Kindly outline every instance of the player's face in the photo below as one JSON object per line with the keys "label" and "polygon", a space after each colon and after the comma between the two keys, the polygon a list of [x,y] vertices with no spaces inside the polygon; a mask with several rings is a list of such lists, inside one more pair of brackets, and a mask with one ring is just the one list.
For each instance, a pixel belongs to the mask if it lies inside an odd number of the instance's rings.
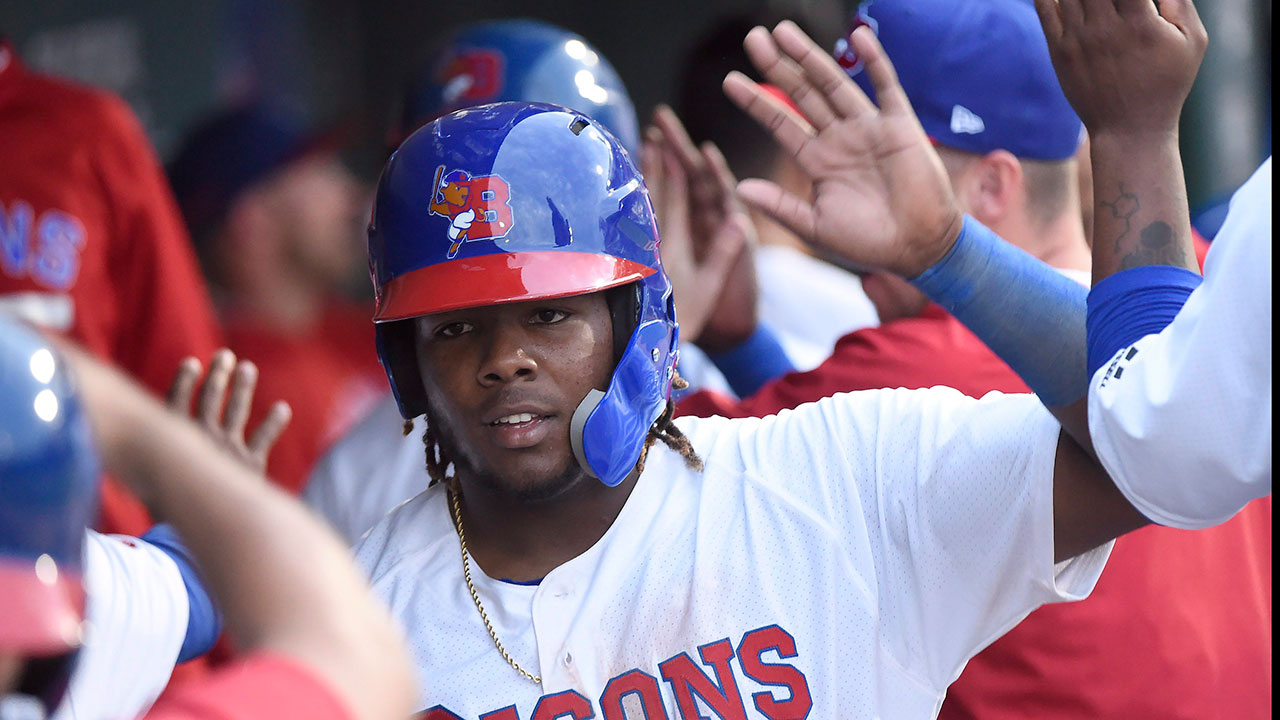
{"label": "player's face", "polygon": [[564,298],[492,306],[434,314],[417,319],[417,350],[419,367],[428,398],[431,419],[441,443],[457,465],[461,480],[487,483],[494,490],[533,500],[554,497],[588,478],[573,457],[568,434],[573,411],[591,389],[606,389],[613,369],[611,320],[603,292]]}

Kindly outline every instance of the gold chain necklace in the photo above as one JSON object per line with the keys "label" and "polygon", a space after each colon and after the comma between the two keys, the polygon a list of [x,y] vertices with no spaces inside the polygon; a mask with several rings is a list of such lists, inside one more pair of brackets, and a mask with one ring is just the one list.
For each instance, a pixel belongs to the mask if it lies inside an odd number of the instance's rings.
{"label": "gold chain necklace", "polygon": [[527,671],[516,662],[505,648],[497,636],[495,631],[482,604],[472,580],[466,539],[462,521],[460,505],[460,494],[450,490],[448,492],[451,498],[455,527],[460,541],[462,561],[464,576],[467,587],[486,628],[498,651],[501,655],[518,673],[535,683],[541,685],[541,678]]}

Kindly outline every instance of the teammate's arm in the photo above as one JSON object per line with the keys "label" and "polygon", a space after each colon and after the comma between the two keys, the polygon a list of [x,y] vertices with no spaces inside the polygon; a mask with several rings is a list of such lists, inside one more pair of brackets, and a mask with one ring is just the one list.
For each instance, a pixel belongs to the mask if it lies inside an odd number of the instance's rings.
{"label": "teammate's arm", "polygon": [[[868,28],[858,28],[851,39],[876,88],[878,107],[794,24],[782,23],[772,32],[755,28],[745,42],[749,54],[769,82],[788,92],[809,122],[784,107],[742,74],[731,74],[724,83],[730,97],[770,131],[814,183],[812,200],[794,197],[772,183],[748,179],[739,186],[744,198],[812,242],[856,264],[886,269],[904,277],[915,277],[944,263],[960,240],[983,241],[983,234],[970,226],[959,211],[941,163],[914,114],[887,57]],[[1083,401],[1069,407],[1049,407],[1067,431],[1059,439],[1054,470],[1054,548],[1058,560],[1074,556],[1144,524],[1146,520],[1129,505],[1090,454]],[[1084,396],[1083,333],[1057,339],[1051,334],[1033,339],[1013,333],[978,333],[1034,387],[1060,366]],[[1043,352],[1038,343],[1067,342],[1066,361]],[[1006,277],[995,271],[987,278],[989,286]],[[991,288],[971,287],[970,294],[981,297]],[[998,257],[984,264],[999,270],[1004,262]],[[1008,282],[1033,282],[1015,272]],[[1002,244],[987,242],[980,247],[993,252]]]}
{"label": "teammate's arm", "polygon": [[242,649],[291,657],[321,678],[359,718],[406,717],[414,697],[413,684],[399,634],[370,593],[340,542],[296,502],[268,484],[236,458],[225,453],[192,422],[165,409],[125,377],[78,352],[67,351],[81,383],[85,403],[107,467],[120,478],[160,517],[172,523],[187,541],[225,615],[227,628]]}

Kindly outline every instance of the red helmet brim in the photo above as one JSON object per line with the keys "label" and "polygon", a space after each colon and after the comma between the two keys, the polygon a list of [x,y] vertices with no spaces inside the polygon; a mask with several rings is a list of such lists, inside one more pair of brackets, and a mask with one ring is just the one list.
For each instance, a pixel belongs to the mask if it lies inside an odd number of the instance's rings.
{"label": "red helmet brim", "polygon": [[0,560],[0,650],[32,656],[45,656],[63,653],[78,646],[80,636],[79,627],[83,617],[85,601],[82,579],[78,574],[67,572],[65,568],[57,568],[56,577],[41,578],[37,573],[35,561],[7,558]]}
{"label": "red helmet brim", "polygon": [[592,293],[638,281],[653,274],[655,269],[633,261],[602,254],[558,250],[492,254],[454,260],[421,268],[395,278],[386,284],[378,300],[374,322],[385,322],[452,310]]}

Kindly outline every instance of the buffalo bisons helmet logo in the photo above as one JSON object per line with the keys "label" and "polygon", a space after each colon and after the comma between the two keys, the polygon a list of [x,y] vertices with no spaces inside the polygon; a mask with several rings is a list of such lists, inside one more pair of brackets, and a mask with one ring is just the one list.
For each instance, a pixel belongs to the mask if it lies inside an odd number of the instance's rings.
{"label": "buffalo bisons helmet logo", "polygon": [[840,66],[851,76],[856,75],[862,71],[864,63],[850,44],[849,37],[858,27],[869,26],[878,36],[878,22],[870,14],[870,7],[874,4],[874,0],[868,0],[861,4],[853,18],[846,34],[835,43],[834,56]]}
{"label": "buffalo bisons helmet logo", "polygon": [[462,170],[446,171],[445,165],[436,169],[429,210],[433,214],[449,218],[451,222],[448,235],[452,243],[447,255],[449,259],[454,258],[463,242],[469,241],[502,238],[511,230],[514,220],[509,201],[509,185],[498,175],[473,176]]}

